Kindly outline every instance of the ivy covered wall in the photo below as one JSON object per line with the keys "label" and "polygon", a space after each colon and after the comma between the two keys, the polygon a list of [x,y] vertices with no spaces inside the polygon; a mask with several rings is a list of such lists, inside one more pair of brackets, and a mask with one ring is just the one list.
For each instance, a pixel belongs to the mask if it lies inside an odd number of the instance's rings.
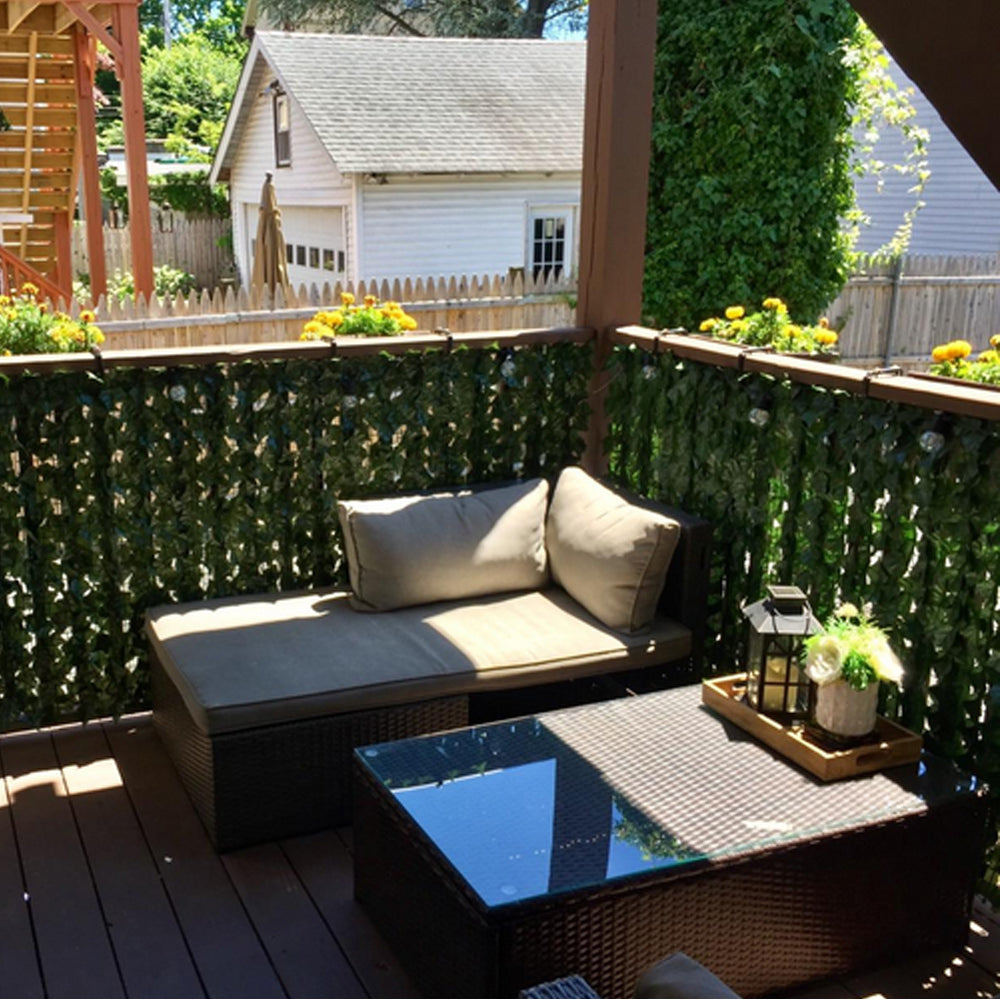
{"label": "ivy covered wall", "polygon": [[616,349],[611,362],[609,450],[612,476],[621,483],[709,519],[714,527],[708,666],[714,674],[741,671],[743,628],[741,603],[763,598],[768,582],[800,585],[822,619],[839,601],[872,602],[875,619],[886,628],[909,673],[901,696],[885,703],[882,710],[925,737],[926,747],[952,758],[991,783],[997,816],[999,711],[999,423],[939,415],[932,411],[679,359],[669,353],[653,357],[633,347]]}
{"label": "ivy covered wall", "polygon": [[148,705],[143,618],[146,609],[158,603],[346,582],[336,514],[336,499],[551,473],[578,456],[587,419],[585,400],[592,352],[574,343],[313,361],[251,361],[219,365],[9,376],[0,403],[0,728],[122,713]]}

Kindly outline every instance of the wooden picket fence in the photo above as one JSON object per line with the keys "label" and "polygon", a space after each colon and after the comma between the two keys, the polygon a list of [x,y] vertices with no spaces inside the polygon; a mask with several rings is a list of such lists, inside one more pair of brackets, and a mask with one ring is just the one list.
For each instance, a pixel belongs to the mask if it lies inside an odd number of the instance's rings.
{"label": "wooden picket fence", "polygon": [[[230,219],[188,218],[180,213],[158,210],[153,213],[152,226],[153,257],[155,266],[167,265],[184,270],[193,275],[200,288],[215,288],[234,273]],[[104,225],[103,230],[107,271],[110,277],[116,270],[123,273],[132,271],[131,238],[128,224],[120,227]],[[73,275],[89,273],[85,224],[77,221],[74,225],[72,240]]]}
{"label": "wooden picket fence", "polygon": [[927,256],[905,256],[894,263],[869,262],[851,278],[837,299],[828,308],[827,314],[833,326],[840,330],[839,348],[843,359],[870,366],[896,364],[907,368],[927,365],[934,345],[961,338],[970,342],[976,352],[987,348],[991,337],[999,332],[999,255]]}
{"label": "wooden picket fence", "polygon": [[[198,292],[169,301],[97,303],[99,320],[113,348],[153,348],[258,343],[295,339],[315,310],[338,304],[342,288],[360,299],[368,293],[403,303],[423,330],[478,331],[571,326],[575,321],[576,285],[571,278],[537,282],[514,272],[510,275],[407,279],[297,289],[274,297],[251,290],[229,288]],[[979,352],[999,330],[999,255],[970,256],[907,256],[894,263],[867,262],[825,312],[840,334],[839,347],[843,361],[868,367],[897,363],[905,368],[926,367],[935,344],[963,337]],[[216,221],[209,220],[200,242],[207,259],[215,245]],[[198,243],[198,227],[190,222],[173,230]],[[191,270],[198,258],[175,256],[173,265]],[[173,234],[163,231],[156,236],[163,241]]]}
{"label": "wooden picket fence", "polygon": [[[462,332],[565,327],[574,325],[575,282],[559,279],[537,280],[516,275],[433,278],[388,282],[363,282],[298,288],[285,295],[279,288],[273,296],[265,290],[230,289],[196,292],[170,300],[98,301],[95,308],[108,350],[265,343],[298,339],[306,322],[320,309],[338,305],[341,291],[352,293],[360,303],[368,293],[383,301],[397,301],[416,319],[420,330]],[[92,304],[70,303],[70,313]]]}

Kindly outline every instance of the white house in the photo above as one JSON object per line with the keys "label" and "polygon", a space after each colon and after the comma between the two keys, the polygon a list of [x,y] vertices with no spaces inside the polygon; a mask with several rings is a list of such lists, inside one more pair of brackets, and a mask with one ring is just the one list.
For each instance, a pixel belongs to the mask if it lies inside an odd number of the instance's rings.
{"label": "white house", "polygon": [[[934,255],[962,254],[995,254],[999,252],[1001,201],[998,191],[950,130],[931,103],[892,59],[887,69],[900,89],[914,88],[911,101],[915,109],[915,122],[929,132],[927,156],[930,175],[921,197],[924,204],[916,214],[908,247],[908,253]],[[913,208],[916,198],[910,191],[914,180],[888,169],[881,188],[871,176],[856,181],[858,204],[873,222],[860,233],[857,249],[868,252],[875,251],[892,239],[906,212]],[[885,131],[874,149],[874,156],[889,164],[904,162],[905,151],[899,132]]]}
{"label": "white house", "polygon": [[256,31],[210,175],[211,180],[230,183],[236,257],[243,282],[249,281],[261,190],[267,172],[273,173],[289,257],[289,274],[293,284],[470,274],[503,274],[523,267],[528,274],[571,273],[576,269],[581,170],[585,43],[559,41],[353,36]]}

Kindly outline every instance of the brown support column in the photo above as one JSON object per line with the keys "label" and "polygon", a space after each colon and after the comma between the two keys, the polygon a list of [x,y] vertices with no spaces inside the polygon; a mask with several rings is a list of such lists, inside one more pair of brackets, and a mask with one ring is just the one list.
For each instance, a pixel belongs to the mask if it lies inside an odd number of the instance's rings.
{"label": "brown support column", "polygon": [[72,267],[72,238],[71,234],[72,226],[70,211],[56,211],[53,216],[54,222],[54,238],[56,254],[56,264],[54,276],[54,283],[58,288],[67,305],[72,297],[73,272]]}
{"label": "brown support column", "polygon": [[138,13],[134,0],[115,3],[113,10],[113,26],[115,36],[122,48],[122,60],[118,72],[121,83],[122,107],[129,203],[129,218],[133,271],[136,292],[149,298],[153,291],[153,260],[141,71]]}
{"label": "brown support column", "polygon": [[584,147],[581,204],[581,240],[577,324],[598,330],[595,372],[590,386],[591,422],[583,463],[590,472],[600,475],[608,466],[602,447],[606,429],[604,367],[610,351],[610,333],[616,326],[640,322],[644,258],[654,63],[657,28],[657,4],[651,0],[591,0],[589,12]]}
{"label": "brown support column", "polygon": [[75,76],[77,93],[79,150],[81,158],[83,196],[91,292],[95,301],[107,292],[107,273],[103,233],[100,176],[97,157],[96,116],[94,98],[94,74],[96,66],[96,43],[88,37],[84,29],[78,23],[73,30]]}

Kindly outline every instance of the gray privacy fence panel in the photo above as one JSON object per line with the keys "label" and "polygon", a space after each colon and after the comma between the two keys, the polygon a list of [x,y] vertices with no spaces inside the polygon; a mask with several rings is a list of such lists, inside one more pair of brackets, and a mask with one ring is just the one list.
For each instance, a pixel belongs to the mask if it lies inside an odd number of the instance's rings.
{"label": "gray privacy fence panel", "polygon": [[839,347],[843,360],[876,365],[895,363],[908,367],[927,368],[932,349],[938,344],[957,339],[969,340],[976,354],[988,348],[991,336],[998,333],[1001,313],[998,255],[940,256],[906,256],[895,262],[868,262],[851,277],[837,299],[828,308],[828,317],[840,331]]}

